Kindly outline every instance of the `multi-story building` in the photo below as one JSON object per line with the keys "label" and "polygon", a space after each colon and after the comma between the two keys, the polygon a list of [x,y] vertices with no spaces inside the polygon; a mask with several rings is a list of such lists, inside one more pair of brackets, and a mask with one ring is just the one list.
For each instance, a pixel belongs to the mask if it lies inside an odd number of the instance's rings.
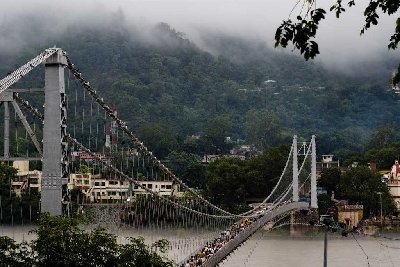
{"label": "multi-story building", "polygon": [[[128,180],[104,178],[99,174],[84,173],[82,174],[70,174],[69,178],[68,187],[69,190],[76,189],[80,190],[86,197],[86,201],[93,202],[112,202],[123,201],[137,194],[149,194],[146,190],[138,186],[133,185],[132,186]],[[29,171],[29,161],[15,161],[12,166],[18,170],[16,177],[11,180],[11,186],[14,191],[19,197],[24,190],[40,192],[41,190],[41,186],[42,172],[37,170]],[[180,193],[180,187],[172,181],[140,181],[143,187],[164,196],[178,196]]]}
{"label": "multi-story building", "polygon": [[399,162],[400,161],[396,160],[394,165],[393,165],[389,174],[388,181],[388,185],[390,193],[392,196],[394,200],[398,211],[400,211],[400,167]]}
{"label": "multi-story building", "polygon": [[[86,200],[90,202],[113,202],[124,201],[137,194],[149,194],[146,190],[138,186],[130,185],[130,182],[126,180],[112,179],[101,177],[101,175],[94,175],[90,173],[84,174],[71,174],[68,186],[69,190],[78,189],[86,196]],[[170,196],[172,195],[177,196],[179,192],[179,186],[174,184],[173,181],[140,181],[143,187],[164,196]]]}
{"label": "multi-story building", "polygon": [[29,171],[29,161],[14,161],[12,166],[18,170],[16,177],[13,178],[11,182],[11,189],[15,192],[17,196],[20,196],[24,190],[32,192],[41,192],[41,184],[42,172],[37,170]]}
{"label": "multi-story building", "polygon": [[107,179],[101,176],[100,174],[94,175],[90,173],[86,173],[82,174],[70,174],[70,178],[69,180],[68,187],[70,190],[75,189],[81,190],[82,193],[86,196],[86,200],[90,202],[104,202],[109,201],[113,202],[126,199],[129,186],[129,182],[116,179]]}

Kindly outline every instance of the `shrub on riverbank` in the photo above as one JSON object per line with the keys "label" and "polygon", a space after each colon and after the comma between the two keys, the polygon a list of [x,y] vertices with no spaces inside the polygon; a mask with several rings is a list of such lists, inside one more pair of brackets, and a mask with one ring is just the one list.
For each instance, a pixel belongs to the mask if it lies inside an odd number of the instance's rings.
{"label": "shrub on riverbank", "polygon": [[115,236],[106,232],[104,229],[98,228],[90,232],[87,232],[79,228],[79,221],[75,219],[52,216],[45,214],[41,214],[36,231],[37,239],[29,243],[25,242],[19,243],[8,237],[0,237],[0,266],[34,266],[38,267],[45,266],[119,266],[144,267],[148,266],[157,267],[172,267],[173,263],[165,257],[157,253],[156,250],[162,253],[166,252],[168,243],[166,240],[161,240],[150,246],[145,244],[143,238],[131,238],[129,243],[124,245],[118,244]]}

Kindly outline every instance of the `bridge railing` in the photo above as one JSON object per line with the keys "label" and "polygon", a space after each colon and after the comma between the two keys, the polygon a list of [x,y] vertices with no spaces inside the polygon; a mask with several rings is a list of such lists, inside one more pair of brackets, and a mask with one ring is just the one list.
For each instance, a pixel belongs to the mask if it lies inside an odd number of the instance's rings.
{"label": "bridge railing", "polygon": [[[204,262],[201,266],[204,267],[211,267],[215,266],[220,262],[242,243],[246,240],[252,235],[259,229],[269,222],[275,218],[292,210],[307,209],[309,208],[309,202],[292,202],[284,205],[279,206],[263,215],[258,219],[246,228],[242,230],[232,239],[228,242],[214,254]],[[178,265],[179,267],[197,253],[201,251],[202,248],[200,248],[197,250]]]}

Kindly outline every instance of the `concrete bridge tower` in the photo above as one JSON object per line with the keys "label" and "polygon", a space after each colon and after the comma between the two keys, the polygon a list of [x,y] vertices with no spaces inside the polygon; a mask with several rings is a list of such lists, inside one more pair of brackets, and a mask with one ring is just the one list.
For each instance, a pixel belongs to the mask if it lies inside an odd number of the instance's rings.
{"label": "concrete bridge tower", "polygon": [[63,51],[59,48],[58,51],[48,58],[45,62],[45,104],[44,115],[43,138],[43,171],[42,175],[41,208],[41,212],[48,212],[53,215],[61,215],[67,213],[68,210],[67,205],[68,201],[67,196],[67,184],[68,174],[66,131],[66,105],[65,92],[64,69],[67,64],[67,61]]}

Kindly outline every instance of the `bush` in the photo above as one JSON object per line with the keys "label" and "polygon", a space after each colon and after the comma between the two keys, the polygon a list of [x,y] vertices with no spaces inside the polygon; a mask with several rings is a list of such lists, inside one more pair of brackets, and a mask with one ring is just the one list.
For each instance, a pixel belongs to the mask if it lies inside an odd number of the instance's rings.
{"label": "bush", "polygon": [[115,236],[108,233],[102,228],[97,228],[91,232],[87,232],[79,228],[79,220],[75,218],[65,218],[44,213],[40,217],[38,223],[37,228],[34,232],[37,236],[36,240],[29,243],[24,242],[19,244],[7,237],[0,237],[0,266],[35,266],[39,267],[44,266],[94,266],[98,267],[105,266],[109,267],[114,266],[135,266],[170,267],[174,266],[172,261],[168,260],[165,256],[155,253],[158,249],[161,253],[165,253],[169,242],[165,240],[159,240],[150,246],[145,244],[143,238],[130,238],[130,243],[123,245],[119,245]]}

